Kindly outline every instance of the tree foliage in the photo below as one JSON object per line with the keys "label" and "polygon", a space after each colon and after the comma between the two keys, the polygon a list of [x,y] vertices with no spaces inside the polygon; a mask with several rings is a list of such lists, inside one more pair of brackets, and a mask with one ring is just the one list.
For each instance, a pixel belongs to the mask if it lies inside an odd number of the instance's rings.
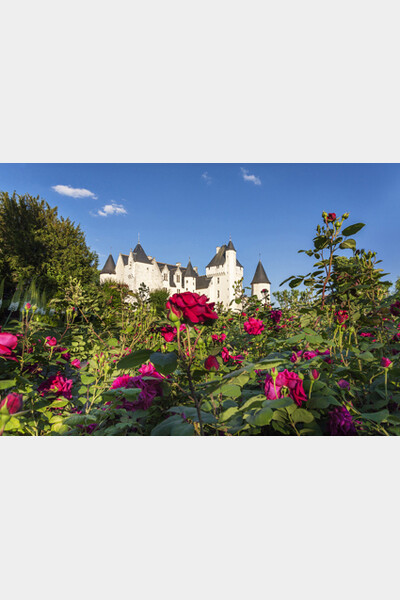
{"label": "tree foliage", "polygon": [[45,289],[48,294],[53,296],[62,291],[72,275],[85,283],[96,281],[98,277],[98,258],[96,253],[91,251],[86,243],[83,231],[68,218],[58,217],[57,208],[51,208],[46,201],[27,195],[18,195],[14,192],[11,197],[5,192],[0,192],[0,279],[6,278],[6,288],[14,288],[17,283],[23,281],[28,286],[34,279],[38,287]]}

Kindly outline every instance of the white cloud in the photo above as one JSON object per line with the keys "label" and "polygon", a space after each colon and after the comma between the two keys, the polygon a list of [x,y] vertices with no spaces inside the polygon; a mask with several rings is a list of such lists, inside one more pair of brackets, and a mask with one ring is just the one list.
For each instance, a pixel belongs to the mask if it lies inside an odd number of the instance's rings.
{"label": "white cloud", "polygon": [[102,209],[97,211],[96,215],[106,217],[112,215],[114,215],[127,214],[127,210],[122,206],[124,205],[113,202],[111,204],[105,205]]}
{"label": "white cloud", "polygon": [[209,176],[207,171],[200,176],[206,181],[207,185],[210,185],[212,181],[212,178]]}
{"label": "white cloud", "polygon": [[255,184],[256,185],[261,185],[261,179],[258,177],[252,174],[249,174],[249,172],[247,169],[241,168],[242,175],[244,180],[247,181],[249,181]]}
{"label": "white cloud", "polygon": [[91,198],[95,199],[98,197],[92,192],[84,188],[74,188],[68,185],[56,185],[51,188],[56,192],[62,195],[69,196],[75,198]]}

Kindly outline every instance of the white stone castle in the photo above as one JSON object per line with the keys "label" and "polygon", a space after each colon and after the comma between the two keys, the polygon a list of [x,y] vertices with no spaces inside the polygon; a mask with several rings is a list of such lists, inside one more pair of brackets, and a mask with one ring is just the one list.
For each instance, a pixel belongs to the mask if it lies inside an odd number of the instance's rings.
{"label": "white stone castle", "polygon": [[[170,295],[187,291],[205,294],[211,302],[222,303],[227,309],[231,301],[235,299],[235,286],[243,277],[243,267],[237,259],[235,247],[230,239],[228,245],[217,246],[215,255],[206,267],[206,275],[199,275],[197,267],[192,267],[190,259],[186,267],[182,267],[180,261],[173,265],[158,261],[153,257],[147,255],[139,243],[128,255],[120,253],[116,263],[110,254],[100,274],[100,283],[109,280],[127,284],[132,291],[138,291],[142,283],[151,291],[162,289],[167,289]],[[270,283],[260,259],[251,283],[252,295],[256,295],[261,300],[270,295]]]}

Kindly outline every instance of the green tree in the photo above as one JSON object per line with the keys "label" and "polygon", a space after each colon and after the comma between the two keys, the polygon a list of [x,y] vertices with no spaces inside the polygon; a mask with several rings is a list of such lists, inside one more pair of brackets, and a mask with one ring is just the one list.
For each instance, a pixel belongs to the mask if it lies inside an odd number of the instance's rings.
{"label": "green tree", "polygon": [[149,293],[149,300],[150,304],[155,308],[157,315],[163,315],[165,312],[165,305],[170,295],[168,290],[159,288]]}
{"label": "green tree", "polygon": [[14,192],[11,197],[5,192],[0,192],[0,278],[6,279],[6,288],[14,288],[17,283],[23,281],[26,286],[35,280],[37,286],[45,290],[51,296],[57,295],[67,285],[71,275],[85,284],[98,281],[98,257],[86,244],[84,234],[79,225],[75,225],[69,218],[58,217],[57,208],[52,208],[44,200],[27,195],[18,195]]}

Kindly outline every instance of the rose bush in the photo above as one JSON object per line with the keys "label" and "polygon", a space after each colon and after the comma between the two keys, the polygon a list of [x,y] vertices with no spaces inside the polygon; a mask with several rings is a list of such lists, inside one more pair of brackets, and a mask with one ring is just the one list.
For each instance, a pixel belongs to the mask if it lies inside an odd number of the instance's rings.
{"label": "rose bush", "polygon": [[[317,261],[309,275],[288,278],[290,290],[302,283],[314,290],[304,301],[284,302],[276,306],[263,299],[241,297],[227,310],[219,309],[204,295],[188,292],[173,294],[166,303],[164,312],[140,299],[135,303],[125,301],[130,293],[124,287],[106,285],[98,290],[87,290],[74,280],[63,299],[44,307],[20,295],[20,313],[2,308],[0,338],[0,435],[130,435],[267,435],[400,435],[400,297],[389,294],[374,254],[356,250],[354,235],[363,225],[357,224],[342,228],[347,217],[325,212],[314,239],[314,247],[306,252]],[[340,251],[353,253],[350,258],[339,256]]]}

